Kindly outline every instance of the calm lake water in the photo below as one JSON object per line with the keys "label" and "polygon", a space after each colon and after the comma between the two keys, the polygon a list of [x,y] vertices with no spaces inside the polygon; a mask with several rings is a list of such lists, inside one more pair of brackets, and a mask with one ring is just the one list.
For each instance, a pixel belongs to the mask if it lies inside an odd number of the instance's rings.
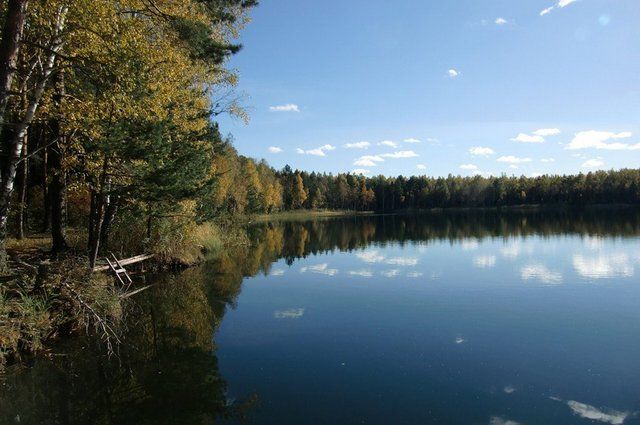
{"label": "calm lake water", "polygon": [[136,297],[130,307],[127,338],[118,358],[106,359],[95,342],[76,337],[55,348],[53,359],[38,358],[31,367],[8,371],[0,387],[0,422],[38,424],[450,424],[521,425],[544,424],[640,424],[640,213],[628,210],[574,213],[545,212],[475,213],[381,216],[260,224],[246,229],[252,244],[223,254],[219,259],[173,276],[146,277],[155,287]]}

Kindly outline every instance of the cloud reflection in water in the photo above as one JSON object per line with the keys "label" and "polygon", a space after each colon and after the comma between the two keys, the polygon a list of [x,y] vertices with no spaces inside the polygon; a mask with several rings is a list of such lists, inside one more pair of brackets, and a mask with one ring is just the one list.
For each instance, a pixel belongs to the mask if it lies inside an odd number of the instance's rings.
{"label": "cloud reflection in water", "polygon": [[522,280],[537,280],[542,282],[546,284],[557,284],[562,282],[563,278],[562,274],[560,272],[556,272],[549,269],[544,265],[540,264],[529,264],[531,265],[524,266],[521,270],[521,276]]}
{"label": "cloud reflection in water", "polygon": [[630,277],[634,275],[634,266],[628,254],[619,251],[619,253],[591,255],[589,256],[581,254],[574,254],[573,259],[573,266],[577,273],[586,278],[597,279],[617,277]]}
{"label": "cloud reflection in water", "polygon": [[308,271],[314,273],[322,274],[330,276],[335,276],[338,272],[338,270],[333,268],[328,268],[328,264],[326,263],[321,263],[323,264],[319,264],[311,266],[306,266],[301,268],[299,272],[304,273]]}

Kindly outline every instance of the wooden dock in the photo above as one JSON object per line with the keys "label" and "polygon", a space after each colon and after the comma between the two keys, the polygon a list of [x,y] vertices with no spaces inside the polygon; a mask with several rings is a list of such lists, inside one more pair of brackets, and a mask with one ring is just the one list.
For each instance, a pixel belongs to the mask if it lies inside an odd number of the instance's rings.
{"label": "wooden dock", "polygon": [[[140,255],[121,260],[117,260],[117,265],[121,267],[133,264],[153,258],[155,256],[152,254],[143,254]],[[112,270],[112,266],[108,263],[113,263],[113,261],[107,258],[107,264],[94,267],[93,270],[95,272],[102,272]],[[115,255],[114,257],[112,253],[112,255],[115,260]]]}

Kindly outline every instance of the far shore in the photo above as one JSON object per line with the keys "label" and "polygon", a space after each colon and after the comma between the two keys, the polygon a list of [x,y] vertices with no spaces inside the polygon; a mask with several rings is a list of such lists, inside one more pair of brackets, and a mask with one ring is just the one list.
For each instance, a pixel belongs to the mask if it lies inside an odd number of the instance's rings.
{"label": "far shore", "polygon": [[640,205],[632,204],[600,204],[580,205],[558,204],[524,204],[520,205],[477,207],[458,207],[415,209],[409,208],[390,211],[367,211],[345,210],[311,210],[303,209],[245,216],[241,221],[250,223],[255,222],[281,221],[298,220],[307,220],[315,218],[328,218],[381,215],[400,214],[440,213],[453,212],[510,211],[578,210],[617,209],[640,208]]}

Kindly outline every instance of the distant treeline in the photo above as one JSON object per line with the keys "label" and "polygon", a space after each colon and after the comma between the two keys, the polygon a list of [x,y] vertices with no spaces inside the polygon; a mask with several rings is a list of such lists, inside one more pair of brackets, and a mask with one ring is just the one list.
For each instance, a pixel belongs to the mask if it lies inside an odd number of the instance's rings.
{"label": "distant treeline", "polygon": [[514,176],[484,177],[480,176],[466,177],[451,175],[444,177],[410,176],[387,177],[383,176],[368,177],[348,173],[332,174],[293,170],[287,165],[281,170],[272,169],[265,161],[258,162],[240,155],[228,144],[217,161],[226,165],[219,164],[216,168],[229,170],[218,179],[211,198],[202,200],[209,213],[222,214],[269,213],[282,210],[311,209],[336,209],[388,211],[459,207],[490,207],[528,205],[559,205],[640,204],[640,170],[626,169],[615,171],[600,171],[574,175],[545,175],[537,177]]}

